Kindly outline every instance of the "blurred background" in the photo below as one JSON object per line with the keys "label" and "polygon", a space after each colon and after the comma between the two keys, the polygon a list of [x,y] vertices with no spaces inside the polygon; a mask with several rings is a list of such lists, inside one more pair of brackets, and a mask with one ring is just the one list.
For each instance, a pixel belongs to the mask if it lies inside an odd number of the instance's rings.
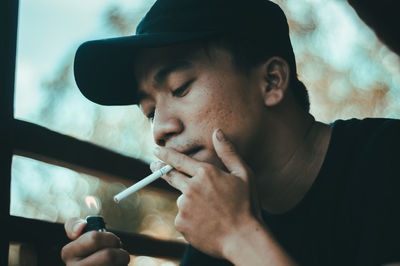
{"label": "blurred background", "polygon": [[[79,139],[90,142],[149,163],[155,159],[152,154],[153,144],[151,125],[136,106],[112,107],[99,106],[89,101],[80,94],[73,79],[72,64],[75,51],[82,42],[92,39],[114,37],[132,34],[141,18],[154,2],[153,0],[74,0],[62,1],[40,0],[20,0],[18,35],[15,97],[15,118],[31,122]],[[309,90],[312,113],[316,119],[328,123],[338,119],[374,117],[400,118],[400,61],[398,55],[385,45],[372,29],[367,26],[348,2],[343,0],[274,0],[280,5],[287,15],[291,31],[291,38],[297,61],[299,76]],[[27,217],[62,223],[71,216],[103,215],[109,228],[150,235],[158,238],[184,240],[173,226],[177,210],[175,202],[177,195],[153,189],[145,189],[117,205],[112,200],[113,196],[125,187],[119,183],[108,183],[94,177],[20,156],[14,156],[12,168],[11,201],[11,215]],[[176,265],[179,262],[141,256],[132,257],[130,265]]]}

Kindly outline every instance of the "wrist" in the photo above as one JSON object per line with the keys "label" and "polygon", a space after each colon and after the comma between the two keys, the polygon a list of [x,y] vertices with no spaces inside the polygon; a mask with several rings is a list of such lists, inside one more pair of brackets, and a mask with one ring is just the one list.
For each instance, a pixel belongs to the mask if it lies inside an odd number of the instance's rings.
{"label": "wrist", "polygon": [[224,238],[222,245],[222,253],[224,258],[236,265],[263,265],[286,266],[296,265],[290,257],[275,240],[264,223],[259,221],[254,217],[247,219],[247,223],[242,224],[236,231]]}
{"label": "wrist", "polygon": [[222,256],[226,259],[232,262],[237,255],[241,253],[243,247],[247,247],[251,246],[247,243],[251,240],[252,235],[255,233],[261,233],[264,229],[262,224],[253,216],[249,216],[244,219],[240,225],[235,228],[232,232],[223,239],[221,243],[222,249]]}

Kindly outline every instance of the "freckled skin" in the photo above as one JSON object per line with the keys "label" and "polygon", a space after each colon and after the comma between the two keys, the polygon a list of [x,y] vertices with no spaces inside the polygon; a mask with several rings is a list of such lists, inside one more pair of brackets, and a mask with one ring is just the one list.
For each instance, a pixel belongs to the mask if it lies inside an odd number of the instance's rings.
{"label": "freckled skin", "polygon": [[[141,69],[135,73],[141,89],[151,96],[140,103],[145,114],[155,108],[154,125],[154,136],[157,143],[164,139],[164,145],[179,150],[184,150],[192,145],[199,145],[204,148],[200,153],[196,154],[193,158],[221,166],[213,147],[211,138],[213,130],[220,127],[232,141],[243,158],[249,158],[257,144],[263,139],[262,112],[263,104],[260,100],[260,90],[258,85],[251,81],[251,76],[245,75],[235,70],[229,54],[223,50],[217,50],[212,54],[213,58],[209,58],[201,49],[188,56],[193,64],[193,68],[189,70],[171,74],[163,86],[155,89],[152,82],[153,77],[160,65],[176,59],[175,51],[180,50],[180,46],[171,48],[146,49],[139,57],[135,69]],[[191,77],[196,79],[187,90],[187,94],[180,98],[171,96],[171,91],[180,86]]]}

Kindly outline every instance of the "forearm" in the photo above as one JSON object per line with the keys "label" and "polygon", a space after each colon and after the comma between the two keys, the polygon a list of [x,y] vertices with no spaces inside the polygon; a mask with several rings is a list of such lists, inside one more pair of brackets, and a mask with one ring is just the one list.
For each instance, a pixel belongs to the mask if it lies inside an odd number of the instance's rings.
{"label": "forearm", "polygon": [[290,257],[279,245],[273,238],[266,228],[255,219],[252,219],[233,234],[225,239],[223,246],[224,257],[235,265],[270,265],[279,266],[296,265],[294,261]]}

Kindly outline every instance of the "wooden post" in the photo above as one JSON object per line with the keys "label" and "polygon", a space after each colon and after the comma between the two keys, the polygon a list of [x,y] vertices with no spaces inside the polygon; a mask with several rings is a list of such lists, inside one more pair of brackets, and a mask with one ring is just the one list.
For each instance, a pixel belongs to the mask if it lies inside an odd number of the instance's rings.
{"label": "wooden post", "polygon": [[8,265],[9,241],[9,228],[13,226],[9,223],[10,197],[11,165],[13,142],[12,132],[13,110],[14,89],[15,67],[16,44],[17,28],[18,6],[18,0],[4,0],[0,2],[0,133],[0,192],[1,196],[0,201],[0,216],[2,220],[6,224],[6,228],[4,228],[0,242],[0,265]]}

